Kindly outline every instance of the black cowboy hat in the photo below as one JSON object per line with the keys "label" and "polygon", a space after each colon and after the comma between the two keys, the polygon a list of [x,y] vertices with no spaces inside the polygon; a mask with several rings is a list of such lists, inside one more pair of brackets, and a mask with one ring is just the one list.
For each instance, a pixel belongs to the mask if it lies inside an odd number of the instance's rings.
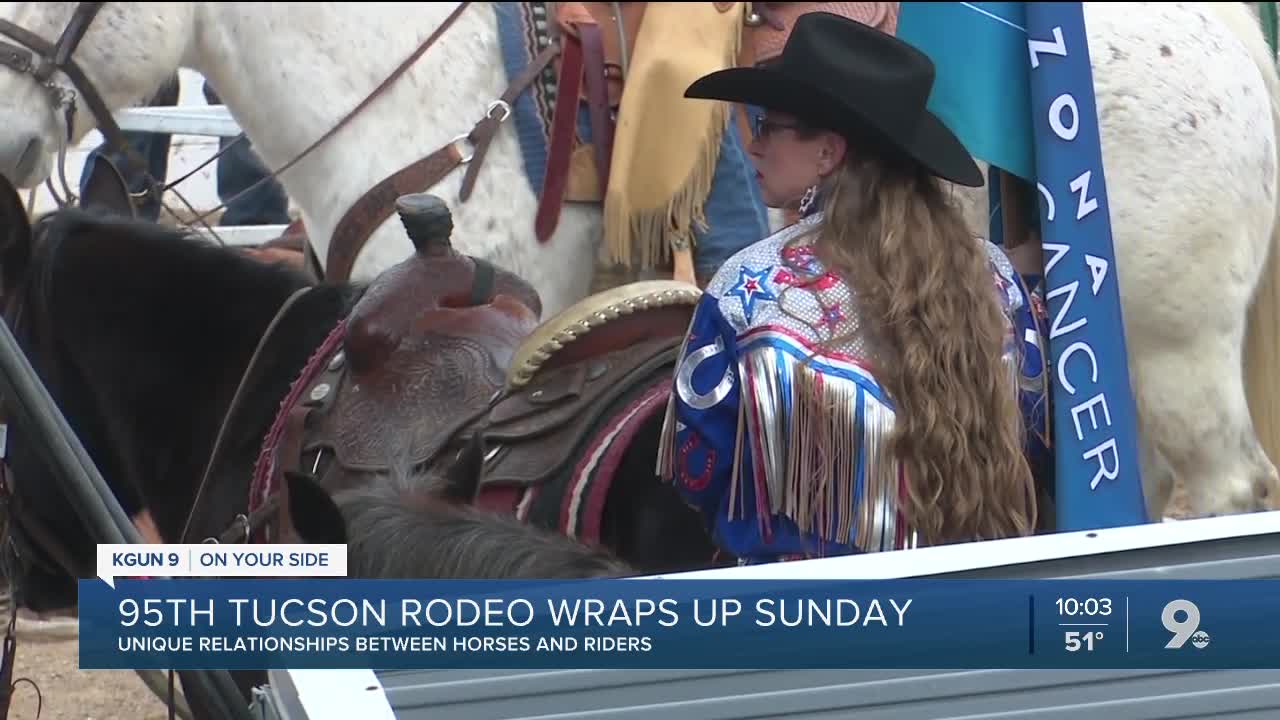
{"label": "black cowboy hat", "polygon": [[765,67],[732,68],[711,73],[692,83],[684,97],[745,103],[793,114],[815,127],[833,130],[849,136],[893,145],[941,178],[966,186],[981,187],[985,179],[973,158],[953,132],[926,107],[935,77],[935,66],[928,56],[900,39],[852,19],[824,12],[810,12],[799,16],[779,58]]}

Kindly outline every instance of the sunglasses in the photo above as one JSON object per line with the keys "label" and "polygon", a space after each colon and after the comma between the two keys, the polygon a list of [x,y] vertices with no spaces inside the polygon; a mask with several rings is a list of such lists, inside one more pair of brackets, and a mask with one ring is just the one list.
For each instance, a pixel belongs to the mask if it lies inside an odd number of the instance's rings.
{"label": "sunglasses", "polygon": [[776,132],[784,130],[801,130],[805,126],[798,124],[781,122],[767,119],[763,114],[755,114],[752,119],[752,132],[754,137],[758,139],[764,139]]}

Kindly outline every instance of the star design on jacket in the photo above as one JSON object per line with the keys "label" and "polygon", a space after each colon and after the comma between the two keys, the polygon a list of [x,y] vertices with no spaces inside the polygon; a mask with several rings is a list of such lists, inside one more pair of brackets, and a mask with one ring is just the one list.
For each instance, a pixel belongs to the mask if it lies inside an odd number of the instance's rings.
{"label": "star design on jacket", "polygon": [[737,297],[742,304],[745,317],[748,322],[752,321],[756,301],[776,301],[777,297],[768,287],[768,278],[774,267],[768,267],[757,271],[753,271],[743,265],[740,269],[738,282],[728,291],[727,296]]}

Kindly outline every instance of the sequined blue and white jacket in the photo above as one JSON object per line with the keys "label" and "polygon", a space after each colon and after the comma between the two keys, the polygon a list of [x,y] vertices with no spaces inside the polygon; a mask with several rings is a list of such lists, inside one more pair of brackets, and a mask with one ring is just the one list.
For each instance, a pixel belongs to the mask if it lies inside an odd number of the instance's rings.
{"label": "sequined blue and white jacket", "polygon": [[[850,287],[822,267],[807,239],[796,238],[822,220],[818,213],[743,250],[728,260],[708,285],[694,313],[679,359],[660,450],[659,470],[703,516],[720,547],[746,563],[912,548],[917,542],[899,507],[905,484],[903,469],[888,454],[887,440],[894,421],[893,403],[871,370],[859,331],[858,307]],[[1044,363],[1042,358],[1043,316],[1034,312],[1034,299],[999,248],[987,242],[994,283],[1009,321],[1005,355],[1011,382],[1017,382],[1028,429],[1028,454],[1046,456]],[[819,347],[834,337],[853,338],[834,349]]]}

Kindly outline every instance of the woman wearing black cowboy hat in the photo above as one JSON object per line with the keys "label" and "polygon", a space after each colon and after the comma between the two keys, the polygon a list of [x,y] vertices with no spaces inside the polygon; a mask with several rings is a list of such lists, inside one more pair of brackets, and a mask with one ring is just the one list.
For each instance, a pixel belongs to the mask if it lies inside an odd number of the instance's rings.
{"label": "woman wearing black cowboy hat", "polygon": [[699,79],[685,96],[743,103],[764,108],[750,149],[769,205],[797,210],[802,220],[730,258],[706,288],[682,350],[664,437],[662,471],[705,516],[722,548],[746,562],[862,552],[1030,534],[1036,525],[1036,498],[1020,404],[1038,407],[1039,349],[1022,339],[1034,328],[1020,283],[1000,250],[973,238],[958,209],[949,204],[943,181],[980,187],[983,175],[961,143],[926,107],[935,72],[929,58],[897,38],[838,15],[816,12],[800,16],[780,59],[766,67],[728,69]]}

